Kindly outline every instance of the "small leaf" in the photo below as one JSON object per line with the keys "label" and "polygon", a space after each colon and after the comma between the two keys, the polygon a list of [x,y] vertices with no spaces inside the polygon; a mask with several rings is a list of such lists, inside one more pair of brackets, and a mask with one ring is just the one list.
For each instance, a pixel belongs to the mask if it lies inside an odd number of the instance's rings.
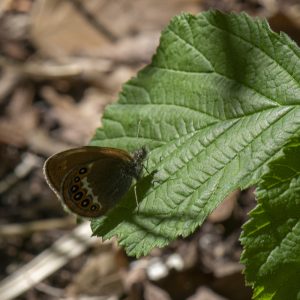
{"label": "small leaf", "polygon": [[269,162],[276,157],[282,148],[300,127],[300,50],[286,35],[273,33],[265,21],[254,20],[245,14],[227,14],[211,11],[195,16],[184,14],[174,18],[162,34],[159,46],[151,64],[138,73],[137,77],[124,84],[118,103],[108,106],[103,116],[103,128],[98,130],[91,144],[121,148],[132,151],[145,144],[150,151],[146,164],[148,170],[153,173],[138,184],[139,209],[135,208],[132,190],[118,206],[101,219],[92,221],[93,234],[108,238],[117,236],[120,244],[124,246],[128,254],[138,256],[145,255],[155,246],[163,247],[179,236],[187,236],[192,233],[230,192],[238,188],[245,188],[257,182]]}
{"label": "small leaf", "polygon": [[250,214],[251,218],[244,226],[244,231],[241,238],[244,250],[241,260],[246,266],[245,272],[247,281],[255,287],[254,299],[300,299],[300,198],[300,138],[295,140],[286,146],[283,156],[276,160],[271,162],[269,172],[265,175],[257,190],[257,195],[259,204]]}

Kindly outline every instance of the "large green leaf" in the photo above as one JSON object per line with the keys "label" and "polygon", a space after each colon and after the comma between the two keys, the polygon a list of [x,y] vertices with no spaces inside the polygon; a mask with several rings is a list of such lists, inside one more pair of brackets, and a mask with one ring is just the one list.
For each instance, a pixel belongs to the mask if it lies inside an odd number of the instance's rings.
{"label": "large green leaf", "polygon": [[138,256],[146,254],[155,246],[163,246],[179,236],[186,236],[193,232],[222,200],[234,189],[246,187],[257,182],[270,160],[274,159],[284,145],[300,129],[300,50],[286,35],[273,33],[265,21],[254,20],[245,14],[225,14],[218,12],[208,12],[195,16],[184,14],[174,18],[162,34],[159,46],[151,64],[138,73],[137,77],[124,84],[118,102],[105,110],[102,128],[98,130],[92,142],[93,145],[117,147],[130,150],[146,145],[150,151],[146,164],[152,174],[144,177],[137,185],[139,205],[137,210],[132,190],[119,204],[104,217],[91,223],[94,234],[108,238],[116,235],[128,254]]}
{"label": "large green leaf", "polygon": [[285,156],[281,157],[270,164],[270,170],[264,177],[257,190],[257,194],[259,205],[250,213],[251,218],[244,226],[244,230],[241,240],[245,249],[242,256],[242,261],[246,266],[246,280],[255,287],[254,299],[271,299],[275,300],[294,299],[300,299],[300,158],[300,138],[290,143],[285,150]]}

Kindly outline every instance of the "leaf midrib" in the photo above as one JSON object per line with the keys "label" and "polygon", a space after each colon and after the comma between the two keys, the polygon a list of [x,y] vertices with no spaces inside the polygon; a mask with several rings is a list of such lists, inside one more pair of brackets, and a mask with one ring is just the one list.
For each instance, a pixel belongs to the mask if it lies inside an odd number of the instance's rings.
{"label": "leaf midrib", "polygon": [[[269,123],[269,125],[261,131],[252,139],[250,143],[246,144],[242,149],[236,152],[234,156],[231,160],[229,164],[241,154],[244,150],[248,147],[268,129],[272,126],[278,122],[285,116],[293,110],[291,109],[292,110],[288,110],[272,123]],[[193,160],[211,145],[215,143],[216,139],[215,139],[211,141],[211,142],[207,147],[203,148],[199,153],[190,160],[186,162],[185,163],[182,167],[177,169],[174,173],[170,174],[170,176],[173,176],[177,174],[181,169],[186,167],[193,162]],[[197,192],[199,186],[205,184],[208,180],[212,179],[215,175],[224,170],[228,165],[228,164],[224,164],[222,168],[218,169],[215,173],[199,184],[198,188],[194,188],[196,190],[186,197],[186,199],[190,198],[193,194]],[[147,201],[148,196],[153,193],[159,188],[163,188],[161,187],[165,184],[163,183],[157,187],[153,187],[149,193],[147,195],[145,199]],[[222,132],[217,138],[219,138],[235,125],[239,124],[237,123],[239,122],[234,122],[231,126]],[[255,171],[269,160],[269,158],[266,160],[257,165],[254,171]],[[177,147],[174,151],[178,151]],[[170,156],[172,152],[168,154],[170,158]],[[184,145],[180,145],[181,148]],[[144,206],[147,206],[146,202]],[[206,204],[207,206],[207,203],[205,203],[204,208]],[[178,213],[178,210],[175,212]],[[168,181],[167,179],[166,182]],[[179,205],[178,208],[179,210]]]}

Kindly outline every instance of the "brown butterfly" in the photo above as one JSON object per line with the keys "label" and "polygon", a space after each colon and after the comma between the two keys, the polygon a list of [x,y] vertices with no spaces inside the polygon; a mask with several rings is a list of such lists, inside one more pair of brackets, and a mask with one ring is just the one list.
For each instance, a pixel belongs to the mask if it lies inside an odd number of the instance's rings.
{"label": "brown butterfly", "polygon": [[147,155],[147,151],[144,147],[134,152],[132,156],[127,152],[119,149],[93,146],[82,147],[71,149],[55,154],[46,160],[44,167],[44,173],[48,184],[61,200],[64,205],[73,213],[82,217],[95,218],[102,216],[120,200],[124,196],[131,186],[133,179],[139,180],[143,167],[143,162]]}

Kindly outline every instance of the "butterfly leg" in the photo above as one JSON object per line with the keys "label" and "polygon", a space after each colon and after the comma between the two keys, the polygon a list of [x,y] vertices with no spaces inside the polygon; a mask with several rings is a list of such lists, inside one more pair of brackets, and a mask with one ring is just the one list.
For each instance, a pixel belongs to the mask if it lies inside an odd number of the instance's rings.
{"label": "butterfly leg", "polygon": [[143,168],[145,169],[149,176],[151,174],[146,166],[146,165],[143,164]]}
{"label": "butterfly leg", "polygon": [[135,198],[137,206],[137,214],[139,211],[139,206],[137,194],[137,189],[135,184],[134,186],[134,190]]}

